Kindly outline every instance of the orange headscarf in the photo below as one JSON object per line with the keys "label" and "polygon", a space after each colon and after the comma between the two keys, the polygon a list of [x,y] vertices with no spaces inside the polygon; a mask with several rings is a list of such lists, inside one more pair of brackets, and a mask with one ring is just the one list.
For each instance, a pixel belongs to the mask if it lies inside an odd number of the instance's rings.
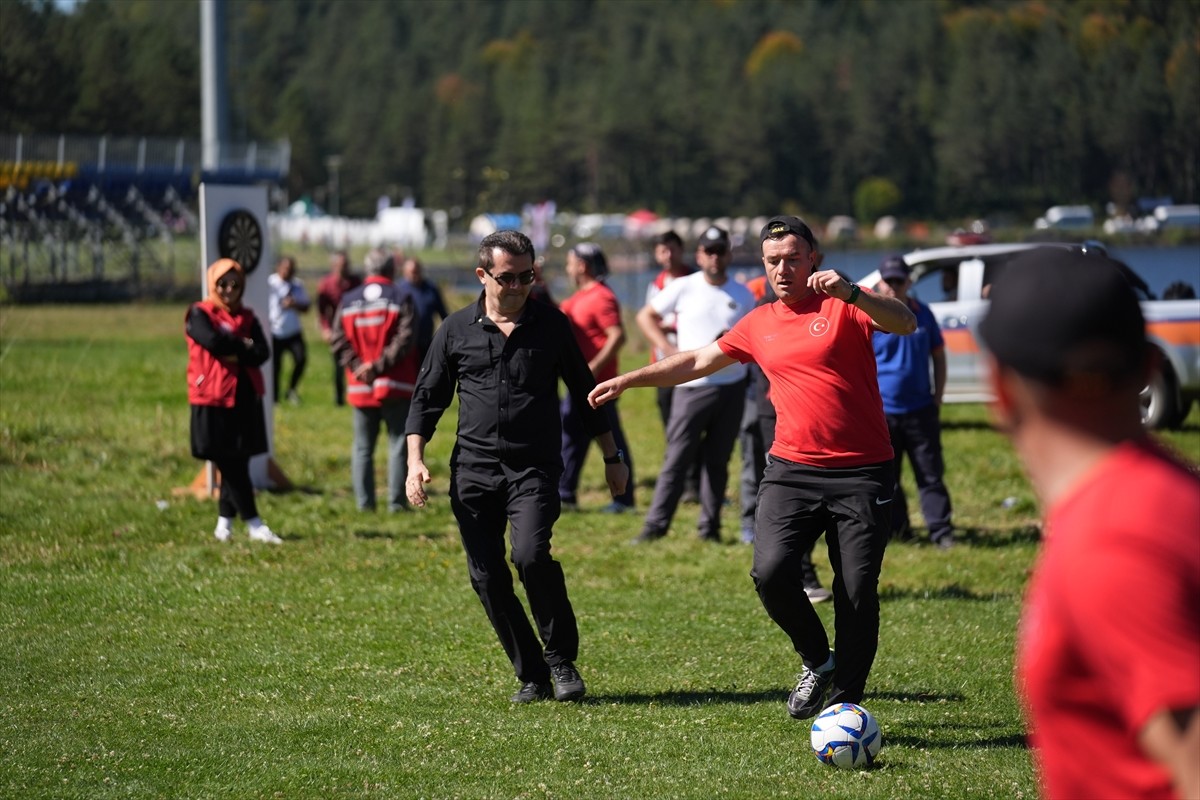
{"label": "orange headscarf", "polygon": [[[207,300],[216,307],[231,313],[240,310],[245,290],[245,277],[244,270],[236,261],[226,258],[222,258],[211,264],[207,270],[208,295]],[[230,305],[226,305],[221,299],[217,291],[217,282],[230,271],[236,272],[241,289]]]}

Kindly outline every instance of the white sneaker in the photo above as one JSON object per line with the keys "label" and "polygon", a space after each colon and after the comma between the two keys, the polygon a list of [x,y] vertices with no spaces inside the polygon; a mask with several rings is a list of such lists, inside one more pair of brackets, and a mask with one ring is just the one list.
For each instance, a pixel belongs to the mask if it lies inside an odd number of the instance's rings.
{"label": "white sneaker", "polygon": [[232,537],[232,529],[222,526],[217,526],[214,531],[214,535],[217,540],[221,542],[226,542]]}
{"label": "white sneaker", "polygon": [[832,593],[829,589],[819,586],[807,587],[804,590],[811,603],[817,603],[827,601],[832,597]]}
{"label": "white sneaker", "polygon": [[265,524],[251,530],[248,537],[253,541],[275,544],[280,544],[284,541],[272,531]]}

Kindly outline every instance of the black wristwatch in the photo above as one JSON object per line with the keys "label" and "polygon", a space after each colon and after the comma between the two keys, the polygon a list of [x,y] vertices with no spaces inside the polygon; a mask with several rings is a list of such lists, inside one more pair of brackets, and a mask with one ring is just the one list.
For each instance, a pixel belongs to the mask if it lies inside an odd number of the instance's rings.
{"label": "black wristwatch", "polygon": [[618,449],[613,457],[604,457],[603,460],[606,465],[612,465],[625,463],[625,455],[623,450]]}

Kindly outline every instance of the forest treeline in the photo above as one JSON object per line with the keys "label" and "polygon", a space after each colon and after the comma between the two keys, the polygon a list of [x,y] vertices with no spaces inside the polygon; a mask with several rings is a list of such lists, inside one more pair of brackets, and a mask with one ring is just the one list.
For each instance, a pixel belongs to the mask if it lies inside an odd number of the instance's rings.
{"label": "forest treeline", "polygon": [[[225,5],[232,136],[244,140],[291,140],[290,196],[320,195],[329,182],[327,158],[339,155],[341,211],[370,216],[380,195],[412,195],[420,206],[507,212],[544,198],[576,211],[626,211],[643,206],[669,214],[851,213],[962,218],[992,213],[1034,214],[1055,203],[1122,204],[1148,194],[1197,203],[1200,157],[1200,4],[1195,0],[569,0],[226,0]],[[200,137],[199,6],[194,0],[84,0],[68,12],[48,0],[1,0],[0,5],[0,133],[64,133]]]}

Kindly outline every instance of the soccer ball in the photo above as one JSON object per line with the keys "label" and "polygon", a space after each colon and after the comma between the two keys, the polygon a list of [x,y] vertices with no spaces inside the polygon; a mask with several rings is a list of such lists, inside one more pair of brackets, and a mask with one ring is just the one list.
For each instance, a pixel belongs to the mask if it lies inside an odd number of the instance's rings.
{"label": "soccer ball", "polygon": [[817,759],[824,763],[847,769],[867,768],[872,765],[881,748],[882,738],[877,721],[864,707],[850,703],[842,703],[829,706],[818,715],[811,726],[811,744]]}

